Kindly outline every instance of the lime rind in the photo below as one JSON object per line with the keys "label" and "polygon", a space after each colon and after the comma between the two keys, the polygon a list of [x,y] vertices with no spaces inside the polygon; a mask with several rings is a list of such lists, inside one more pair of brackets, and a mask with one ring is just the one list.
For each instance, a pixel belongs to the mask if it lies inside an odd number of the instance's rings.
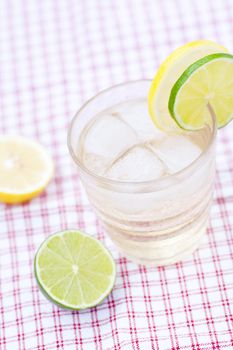
{"label": "lime rind", "polygon": [[[82,310],[99,305],[110,293],[114,287],[116,276],[116,268],[115,263],[110,253],[103,245],[99,240],[80,231],[74,230],[68,230],[64,231],[55,233],[47,238],[40,246],[35,256],[34,263],[34,273],[39,287],[41,291],[46,298],[54,303],[58,306],[65,309],[74,310]],[[40,271],[41,269],[38,264],[40,255],[43,250],[47,248],[47,244],[55,237],[60,237],[68,233],[74,233],[78,234],[86,239],[90,240],[96,243],[100,248],[104,257],[106,256],[108,261],[111,266],[111,275],[108,276],[109,280],[108,287],[103,291],[97,290],[100,296],[91,302],[85,302],[83,299],[83,302],[76,305],[67,302],[62,298],[60,298],[52,294],[50,289],[42,281]],[[81,278],[87,280],[84,285],[90,285],[90,288],[96,288],[88,279],[85,275],[85,273],[81,272]],[[95,274],[94,270],[89,272],[94,274]],[[77,282],[78,282],[77,278],[74,274]],[[78,283],[77,287],[81,286]],[[88,270],[86,274],[89,274]]]}
{"label": "lime rind", "polygon": [[[226,53],[214,53],[216,54],[211,54],[204,57],[196,61],[187,68],[175,83],[172,88],[169,99],[168,104],[168,108],[171,116],[178,126],[183,129],[192,131],[196,129],[200,129],[200,127],[196,128],[191,125],[184,124],[181,117],[176,113],[176,105],[178,98],[180,92],[184,85],[191,77],[194,72],[196,72],[204,66],[210,64],[214,61],[221,59],[228,59],[233,60],[233,55]],[[228,124],[233,118],[233,112],[231,117],[226,121],[222,124],[218,123],[218,129]],[[207,105],[209,101],[207,99],[206,104]],[[205,121],[203,119],[203,124]]]}

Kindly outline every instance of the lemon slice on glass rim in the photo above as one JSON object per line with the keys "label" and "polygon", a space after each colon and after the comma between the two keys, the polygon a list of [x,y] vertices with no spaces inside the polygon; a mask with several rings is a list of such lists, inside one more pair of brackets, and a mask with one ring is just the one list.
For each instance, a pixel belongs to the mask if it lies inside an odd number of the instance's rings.
{"label": "lemon slice on glass rim", "polygon": [[[180,123],[178,123],[175,117],[175,113],[172,113],[173,119],[171,116],[171,107],[168,106],[172,88],[184,72],[190,65],[206,56],[218,53],[226,53],[228,52],[226,48],[214,42],[207,40],[200,40],[196,41],[190,42],[178,48],[168,56],[168,58],[161,64],[155,77],[152,82],[148,96],[148,103],[149,113],[153,121],[158,128],[166,132],[174,132],[176,133],[180,131]],[[176,85],[176,89],[178,89],[178,85]],[[173,91],[173,97],[174,95],[174,89]]]}

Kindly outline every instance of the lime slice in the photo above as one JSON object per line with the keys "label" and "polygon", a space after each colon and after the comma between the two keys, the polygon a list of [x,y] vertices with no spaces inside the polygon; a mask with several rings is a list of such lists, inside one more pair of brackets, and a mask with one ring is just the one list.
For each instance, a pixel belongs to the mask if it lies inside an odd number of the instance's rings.
{"label": "lime slice", "polygon": [[158,128],[167,132],[179,132],[180,129],[172,118],[168,109],[168,103],[170,92],[174,84],[184,71],[187,68],[196,61],[207,55],[222,52],[227,52],[227,49],[216,43],[206,40],[200,40],[196,41],[190,42],[180,47],[173,52],[171,54],[162,64],[159,68],[157,74],[152,82],[148,97],[148,104],[150,116]]}
{"label": "lime slice", "polygon": [[40,194],[45,188],[51,179],[53,174],[53,162],[46,149],[36,142],[17,136],[0,136],[0,201],[9,204],[27,201]]}
{"label": "lime slice", "polygon": [[62,307],[75,310],[89,308],[97,305],[109,294],[114,285],[116,272],[114,260],[110,254],[100,241],[79,231],[70,230],[56,233],[47,238],[40,247],[35,257],[34,266],[36,278],[39,286],[44,294],[53,302]]}
{"label": "lime slice", "polygon": [[215,113],[218,127],[221,128],[231,121],[233,117],[233,55],[224,53],[217,53],[202,58],[191,65],[186,69],[174,85],[171,91],[168,105],[170,113],[180,127],[187,130],[194,130],[202,128],[209,118],[208,102]]}

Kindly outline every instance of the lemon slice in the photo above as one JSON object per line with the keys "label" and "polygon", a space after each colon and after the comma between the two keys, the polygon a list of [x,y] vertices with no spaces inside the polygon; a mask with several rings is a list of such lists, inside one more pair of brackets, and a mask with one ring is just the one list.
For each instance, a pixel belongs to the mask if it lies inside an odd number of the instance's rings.
{"label": "lemon slice", "polygon": [[172,87],[181,75],[191,64],[205,56],[216,53],[223,52],[228,52],[226,48],[216,43],[206,40],[199,40],[197,41],[190,42],[175,50],[161,65],[152,83],[148,97],[148,104],[150,116],[158,128],[167,132],[179,132],[180,129],[171,117],[168,107],[168,101]]}
{"label": "lemon slice", "polygon": [[52,177],[53,171],[53,163],[46,151],[40,144],[22,137],[16,136],[0,136],[0,201],[6,203],[12,204],[27,201],[41,193],[44,189]]}
{"label": "lemon slice", "polygon": [[171,91],[169,101],[169,111],[174,119],[181,128],[188,130],[196,130],[201,128],[208,122],[209,116],[208,104],[211,106],[216,116],[217,124],[219,128],[223,127],[233,119],[233,55],[229,54],[219,53],[206,56],[194,63],[184,71],[184,72],[174,85]]}
{"label": "lemon slice", "polygon": [[79,231],[73,230],[68,230],[53,234],[43,242],[36,255],[34,263],[35,275],[39,286],[44,294],[47,298],[61,307],[75,310],[88,308],[98,305],[111,291],[115,281],[116,272],[114,260],[110,254],[100,241]]}

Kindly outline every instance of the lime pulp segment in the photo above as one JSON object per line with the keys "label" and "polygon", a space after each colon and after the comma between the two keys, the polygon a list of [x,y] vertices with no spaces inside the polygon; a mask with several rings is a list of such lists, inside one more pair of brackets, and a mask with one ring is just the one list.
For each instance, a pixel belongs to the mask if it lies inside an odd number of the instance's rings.
{"label": "lime pulp segment", "polygon": [[52,301],[64,308],[77,309],[83,309],[98,305],[109,293],[113,288],[116,273],[114,260],[110,254],[100,241],[79,231],[62,231],[47,238],[40,247],[35,257],[34,266],[36,279],[43,293]]}

